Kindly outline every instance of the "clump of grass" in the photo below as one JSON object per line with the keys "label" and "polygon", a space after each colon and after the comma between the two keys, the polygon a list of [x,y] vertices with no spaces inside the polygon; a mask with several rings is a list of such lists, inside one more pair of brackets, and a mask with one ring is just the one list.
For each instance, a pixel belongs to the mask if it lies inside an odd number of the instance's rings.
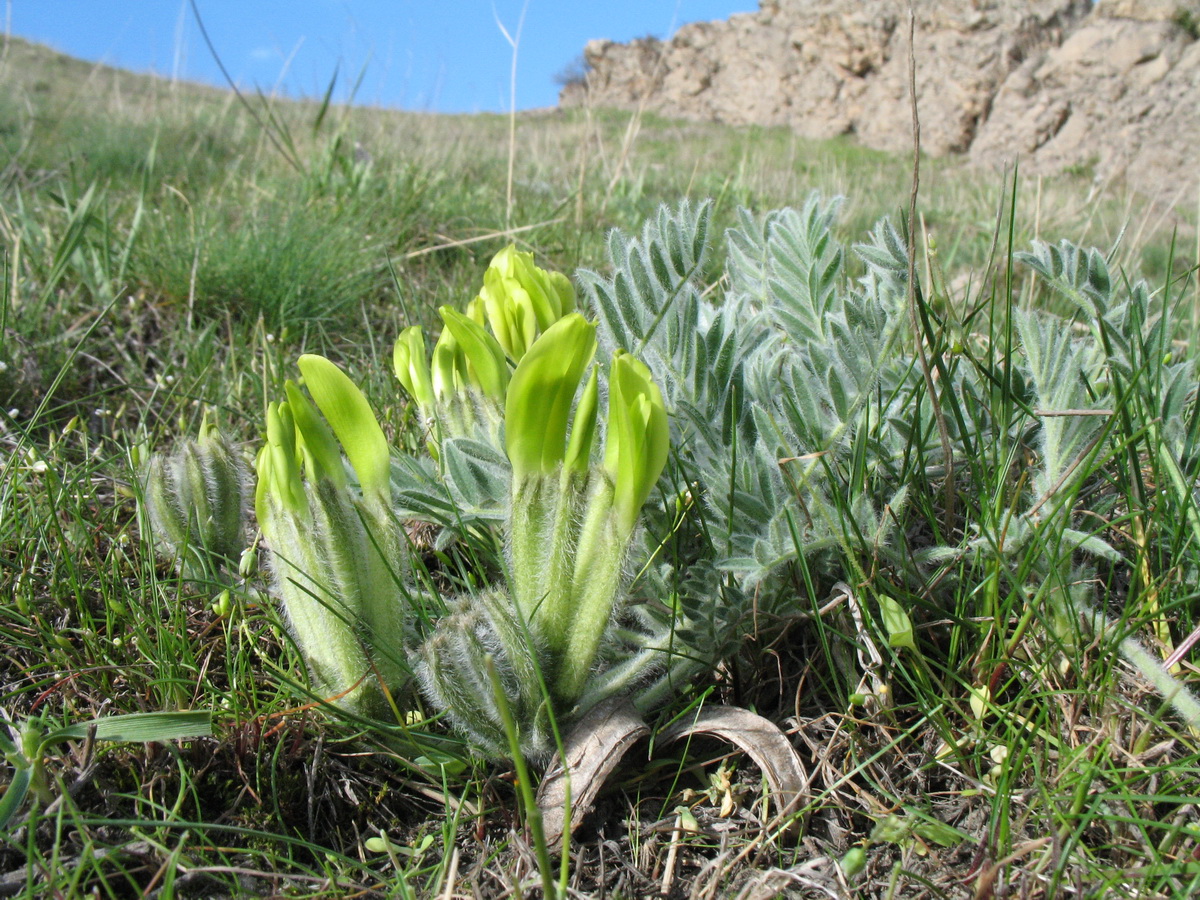
{"label": "clump of grass", "polygon": [[213,197],[199,202],[200,208],[180,208],[182,204],[169,197],[151,218],[134,266],[138,278],[154,293],[169,299],[180,312],[200,322],[228,317],[251,324],[261,318],[275,331],[289,325],[293,333],[342,319],[377,292],[384,266],[379,242],[365,236],[360,221],[323,202],[306,205],[270,200],[256,203],[250,208]]}

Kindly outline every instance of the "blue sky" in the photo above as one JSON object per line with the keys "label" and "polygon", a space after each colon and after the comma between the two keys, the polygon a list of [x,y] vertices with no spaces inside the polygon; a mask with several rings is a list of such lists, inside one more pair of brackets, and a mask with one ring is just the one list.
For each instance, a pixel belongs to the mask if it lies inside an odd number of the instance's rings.
{"label": "blue sky", "polygon": [[[508,110],[512,50],[497,20],[515,37],[526,5],[518,58],[516,107],[520,110],[554,105],[558,89],[553,78],[580,55],[588,38],[607,38],[620,41],[651,34],[664,38],[684,22],[727,18],[733,12],[756,10],[757,0],[597,0],[398,0],[195,0],[206,27],[229,73],[242,85],[298,95],[322,96],[335,70],[340,71],[336,98],[345,100],[354,81],[365,72],[355,101],[421,111],[467,112]],[[219,84],[222,76],[203,40],[188,0],[7,0],[3,6],[8,32],[85,59],[131,69]]]}

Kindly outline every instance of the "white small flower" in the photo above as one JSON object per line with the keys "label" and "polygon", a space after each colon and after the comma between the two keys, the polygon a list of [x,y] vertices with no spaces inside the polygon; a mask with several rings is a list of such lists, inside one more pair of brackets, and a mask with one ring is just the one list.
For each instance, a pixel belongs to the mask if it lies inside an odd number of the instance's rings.
{"label": "white small flower", "polygon": [[8,416],[15,418],[19,413],[19,409],[14,407],[15,408],[10,408],[7,412]]}
{"label": "white small flower", "polygon": [[30,467],[31,471],[37,474],[44,474],[48,468],[48,464],[43,460],[36,460]]}
{"label": "white small flower", "polygon": [[6,372],[8,368],[8,364],[2,360],[0,360],[0,373]]}

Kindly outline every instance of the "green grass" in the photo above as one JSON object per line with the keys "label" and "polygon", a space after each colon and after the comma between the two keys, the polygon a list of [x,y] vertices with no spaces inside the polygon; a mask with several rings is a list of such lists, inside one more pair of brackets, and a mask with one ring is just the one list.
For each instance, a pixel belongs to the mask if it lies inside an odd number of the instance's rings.
{"label": "green grass", "polygon": [[[214,609],[225,583],[191,581],[157,557],[138,519],[129,449],[192,435],[206,410],[252,454],[266,403],[296,376],[295,357],[319,351],[344,365],[376,404],[390,438],[416,451],[422,442],[390,369],[392,343],[403,325],[434,323],[437,305],[463,306],[476,293],[490,255],[512,240],[560,271],[605,269],[605,235],[613,227],[634,232],[664,201],[715,198],[714,228],[734,224],[736,209],[799,204],[813,190],[847,197],[836,231],[847,243],[907,204],[912,160],[776,130],[645,118],[630,139],[629,117],[594,110],[518,116],[513,202],[507,203],[507,123],[502,117],[425,116],[252,99],[259,121],[223,92],[153,81],[69,60],[11,39],[0,62],[0,708],[13,724],[40,718],[49,729],[102,715],[192,708],[213,711],[214,738],[172,744],[57,746],[47,759],[53,800],[30,803],[0,832],[0,885],[5,896],[158,896],[284,892],[298,896],[345,896],[361,891],[428,898],[450,889],[487,896],[541,890],[512,772],[482,763],[419,700],[403,723],[379,724],[330,713],[311,698],[298,655],[260,578],[232,579],[232,607]],[[759,828],[753,814],[761,780],[744,759],[729,762],[735,775],[724,788],[718,758],[728,748],[672,747],[618,769],[595,822],[578,835],[568,865],[570,883],[584,896],[646,896],[668,881],[678,895],[731,896],[753,879],[803,896],[806,883],[848,896],[855,890],[836,863],[856,844],[867,848],[863,895],[997,897],[1003,887],[1029,896],[1185,896],[1196,890],[1200,742],[1146,680],[1078,617],[1061,615],[1076,573],[1051,532],[1010,543],[1034,452],[1029,388],[1008,378],[1007,311],[1046,308],[1088,324],[1071,305],[1012,262],[1033,238],[1098,246],[1129,281],[1145,277],[1172,316],[1174,344],[1146,349],[1149,362],[1123,391],[1103,454],[1085,459],[1072,502],[1126,560],[1096,567],[1106,615],[1160,659],[1198,624],[1197,438],[1200,426],[1193,388],[1183,421],[1184,453],[1163,454],[1160,386],[1150,349],[1195,358],[1190,338],[1200,312],[1195,210],[1167,208],[1080,175],[1008,181],[955,160],[924,160],[917,270],[927,288],[928,348],[948,366],[993,375],[975,397],[942,393],[943,415],[958,430],[1006,423],[1005,438],[977,447],[956,465],[957,508],[948,516],[940,476],[927,466],[936,433],[914,437],[911,450],[888,472],[857,460],[825,472],[845,505],[862,492],[886,502],[889,485],[910,490],[890,547],[877,546],[874,535],[848,530],[835,553],[789,570],[788,603],[758,610],[747,638],[663,717],[684,712],[700,696],[756,709],[790,731],[812,771],[804,844]],[[477,578],[496,541],[476,534],[437,548],[424,545],[418,577],[447,590]],[[896,600],[915,624],[915,650],[890,648],[879,597]],[[691,806],[699,832],[677,828],[677,806]],[[916,562],[933,546],[958,547],[933,565]],[[891,703],[858,703],[885,686]],[[719,278],[725,259],[711,260],[708,282]],[[1176,674],[1194,682],[1186,655]]]}

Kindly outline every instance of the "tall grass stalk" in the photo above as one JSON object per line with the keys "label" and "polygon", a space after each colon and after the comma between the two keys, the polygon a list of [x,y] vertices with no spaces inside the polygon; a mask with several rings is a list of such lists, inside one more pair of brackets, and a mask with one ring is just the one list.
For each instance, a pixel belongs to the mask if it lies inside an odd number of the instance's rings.
{"label": "tall grass stalk", "polygon": [[510,70],[508,129],[508,159],[505,201],[505,229],[511,228],[514,197],[513,189],[517,147],[516,138],[516,123],[517,113],[516,98],[517,70],[521,37],[526,14],[528,9],[528,0],[522,6],[515,33],[510,33],[496,14],[495,19],[497,25],[512,50]]}

